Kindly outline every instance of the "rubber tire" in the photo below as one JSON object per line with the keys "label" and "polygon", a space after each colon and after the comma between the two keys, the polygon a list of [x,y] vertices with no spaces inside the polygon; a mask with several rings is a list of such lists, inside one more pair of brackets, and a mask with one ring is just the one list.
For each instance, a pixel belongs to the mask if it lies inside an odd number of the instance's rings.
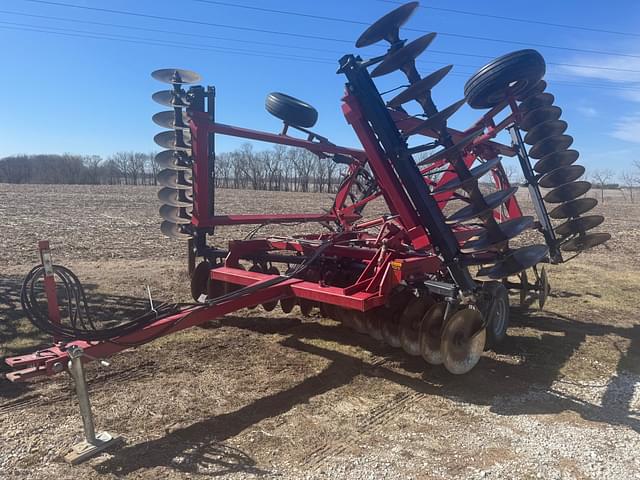
{"label": "rubber tire", "polygon": [[265,103],[265,107],[267,111],[276,117],[284,121],[285,123],[296,127],[309,128],[313,127],[317,121],[318,113],[314,107],[305,102],[285,94],[277,92],[273,92],[267,95]]}
{"label": "rubber tire", "polygon": [[487,306],[486,314],[489,318],[489,322],[486,328],[487,335],[486,342],[486,348],[490,349],[495,347],[505,340],[509,324],[509,316],[510,308],[508,290],[502,283],[496,282],[492,282],[487,288],[490,293],[491,298],[495,299],[498,301],[503,302],[503,306],[506,311],[504,321],[502,325],[497,330],[493,324],[493,317],[498,306],[496,302],[490,301]]}
{"label": "rubber tire", "polygon": [[540,53],[532,49],[526,49],[507,54],[496,59],[484,66],[467,81],[464,88],[465,99],[470,106],[475,109],[482,109],[491,108],[502,102],[506,97],[506,91],[510,84],[518,82],[512,89],[512,94],[516,96],[533,87],[544,76],[546,69],[545,61]]}

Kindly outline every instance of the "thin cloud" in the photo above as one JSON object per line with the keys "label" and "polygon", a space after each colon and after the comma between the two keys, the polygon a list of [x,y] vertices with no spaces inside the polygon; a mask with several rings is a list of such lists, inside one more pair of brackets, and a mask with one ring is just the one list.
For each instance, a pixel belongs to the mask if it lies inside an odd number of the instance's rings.
{"label": "thin cloud", "polygon": [[640,112],[633,115],[622,117],[619,121],[614,124],[613,129],[610,133],[611,136],[618,139],[634,143],[640,143]]}
{"label": "thin cloud", "polygon": [[579,106],[578,108],[577,106],[577,111],[583,115],[583,116],[591,118],[594,118],[598,116],[598,112],[595,108],[587,106]]}
{"label": "thin cloud", "polygon": [[[617,83],[632,84],[640,84],[640,59],[636,58],[614,58],[590,57],[585,56],[576,58],[567,62],[570,66],[566,65],[558,66],[558,71],[575,77],[605,80]],[[577,65],[591,65],[584,67]],[[595,66],[595,68],[589,66]]]}

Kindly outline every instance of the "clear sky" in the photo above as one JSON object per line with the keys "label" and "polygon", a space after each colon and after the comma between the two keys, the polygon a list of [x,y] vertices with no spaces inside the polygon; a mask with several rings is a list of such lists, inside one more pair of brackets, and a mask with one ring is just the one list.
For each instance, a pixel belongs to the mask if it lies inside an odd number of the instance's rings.
{"label": "clear sky", "polygon": [[[281,124],[264,110],[264,98],[269,91],[281,91],[308,101],[320,111],[316,131],[337,143],[356,145],[355,137],[341,115],[340,102],[344,79],[335,73],[338,57],[358,50],[353,43],[366,26],[349,21],[370,23],[397,5],[385,0],[322,1],[290,0],[167,1],[163,0],[5,0],[0,3],[0,64],[2,68],[0,99],[5,114],[0,136],[0,157],[18,153],[69,153],[107,155],[120,150],[157,151],[151,137],[160,130],[151,121],[152,114],[164,108],[151,102],[150,94],[165,87],[150,77],[151,70],[166,67],[180,67],[199,71],[206,83],[218,87],[218,121],[258,129],[277,131]],[[539,50],[547,60],[548,91],[555,95],[584,164],[589,168],[628,169],[631,159],[640,158],[640,8],[638,0],[598,2],[579,0],[543,2],[425,0],[400,35],[410,40],[430,30],[440,34],[417,62],[423,75],[450,63],[455,67],[433,93],[440,109],[462,97],[464,81],[492,57],[530,46]],[[450,125],[464,130],[482,113],[466,107],[453,117]],[[398,72],[379,79],[380,90],[397,87],[407,80]],[[239,140],[218,137],[218,151],[236,148]],[[306,14],[299,16],[241,8],[237,5]],[[383,45],[358,51],[363,56],[383,53]],[[511,17],[539,23],[530,23],[489,16]]]}

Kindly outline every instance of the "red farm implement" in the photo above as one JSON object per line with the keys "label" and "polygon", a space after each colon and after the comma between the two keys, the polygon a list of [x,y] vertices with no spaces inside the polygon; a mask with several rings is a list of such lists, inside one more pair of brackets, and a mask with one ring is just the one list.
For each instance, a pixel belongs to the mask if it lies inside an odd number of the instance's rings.
{"label": "red farm implement", "polygon": [[[609,239],[609,234],[589,231],[604,221],[600,215],[583,215],[596,206],[596,199],[584,197],[591,184],[579,179],[585,169],[574,163],[578,157],[553,95],[546,91],[544,59],[536,50],[520,50],[491,61],[466,82],[463,99],[441,110],[436,107],[430,91],[449,73],[450,65],[422,78],[414,61],[436,37],[430,33],[410,42],[400,39],[399,29],[418,6],[414,1],[394,10],[370,26],[355,43],[360,48],[385,40],[390,46],[384,55],[366,60],[351,53],[340,58],[338,73],[347,79],[341,109],[361,144],[361,148],[340,147],[312,130],[318,115],[311,105],[279,92],[267,96],[266,109],[285,123],[281,132],[275,134],[219,123],[215,118],[215,88],[196,85],[201,76],[182,69],[155,70],[153,77],[172,86],[153,95],[153,99],[171,109],[154,115],[153,122],[170,129],[155,136],[156,143],[167,149],[158,154],[162,233],[188,242],[188,260],[194,304],[158,307],[143,317],[104,330],[80,323],[61,324],[39,310],[28,289],[38,278],[56,275],[81,296],[81,285],[67,272],[46,265],[35,268],[25,282],[23,304],[32,321],[59,341],[53,347],[29,355],[6,359],[15,370],[8,378],[18,380],[65,371],[74,354],[88,360],[106,357],[116,352],[201,323],[245,307],[260,305],[270,311],[278,305],[288,314],[296,305],[305,316],[318,307],[321,314],[444,368],[457,375],[467,372],[477,364],[483,351],[504,339],[509,322],[509,289],[520,290],[522,300],[532,292],[542,308],[549,290],[544,263],[558,264]],[[323,161],[339,163],[346,172],[329,212],[316,214],[222,215],[215,214],[215,135],[224,135],[306,149]],[[226,250],[211,246],[216,226],[282,224],[292,222],[315,224],[319,227],[304,235],[255,238],[231,241]],[[517,157],[536,215],[523,215],[500,159]],[[372,79],[397,71],[404,73],[410,85],[392,98],[385,100]],[[461,131],[448,127],[448,120],[465,104],[485,112],[469,129]],[[382,199],[389,214],[366,220],[363,214],[369,202]],[[519,235],[538,242],[524,246]],[[499,134],[511,139],[507,145],[496,140]],[[420,107],[418,113],[409,113],[411,105]]]}

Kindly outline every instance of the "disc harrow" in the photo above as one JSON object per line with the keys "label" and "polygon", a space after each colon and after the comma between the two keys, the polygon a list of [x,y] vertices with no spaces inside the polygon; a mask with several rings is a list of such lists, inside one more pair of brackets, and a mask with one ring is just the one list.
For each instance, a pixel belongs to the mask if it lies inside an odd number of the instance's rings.
{"label": "disc harrow", "polygon": [[[560,264],[609,240],[610,234],[593,231],[605,221],[601,215],[589,214],[598,201],[587,196],[592,184],[580,179],[584,173],[555,96],[547,91],[545,61],[538,51],[526,49],[500,56],[477,71],[464,85],[464,97],[440,109],[432,96],[454,67],[449,65],[422,76],[415,62],[438,40],[436,33],[428,33],[410,41],[401,38],[400,30],[415,11],[419,2],[411,2],[394,9],[365,30],[355,43],[358,49],[384,40],[389,45],[385,54],[367,60],[353,53],[340,57],[338,72],[347,82],[341,110],[361,145],[356,148],[337,145],[312,130],[319,114],[309,103],[280,92],[268,93],[264,107],[283,125],[279,132],[272,133],[220,123],[215,117],[215,88],[199,85],[201,75],[185,69],[161,69],[151,75],[171,88],[154,93],[152,99],[167,108],[152,117],[154,123],[166,129],[153,138],[163,149],[157,156],[161,230],[164,235],[186,241],[192,295],[196,305],[147,318],[138,331],[105,341],[103,332],[77,332],[88,354],[103,356],[243,308],[260,307],[269,312],[279,305],[283,312],[312,316],[315,311],[360,332],[457,374],[468,372],[480,359],[485,348],[493,348],[506,338],[509,324],[509,290],[518,290],[523,307],[534,294],[543,309],[550,291],[545,264]],[[218,134],[303,149],[315,154],[320,162],[334,162],[343,174],[331,208],[320,213],[252,214],[215,214],[215,139]],[[13,361],[13,365],[29,364],[32,369],[21,377],[55,373],[53,363],[65,364],[65,351],[52,347],[46,353]],[[502,163],[504,157],[518,159],[535,214],[524,216],[518,202],[519,186],[511,185]],[[236,225],[256,225],[251,235],[223,246],[214,245],[216,229]],[[258,236],[261,225],[316,224],[320,227],[300,235]],[[483,111],[479,119],[464,131],[450,125],[464,106]],[[389,99],[378,91],[375,78],[396,76],[406,87]],[[387,214],[365,219],[363,211],[375,199],[386,203]],[[73,343],[69,329],[50,328]]]}

